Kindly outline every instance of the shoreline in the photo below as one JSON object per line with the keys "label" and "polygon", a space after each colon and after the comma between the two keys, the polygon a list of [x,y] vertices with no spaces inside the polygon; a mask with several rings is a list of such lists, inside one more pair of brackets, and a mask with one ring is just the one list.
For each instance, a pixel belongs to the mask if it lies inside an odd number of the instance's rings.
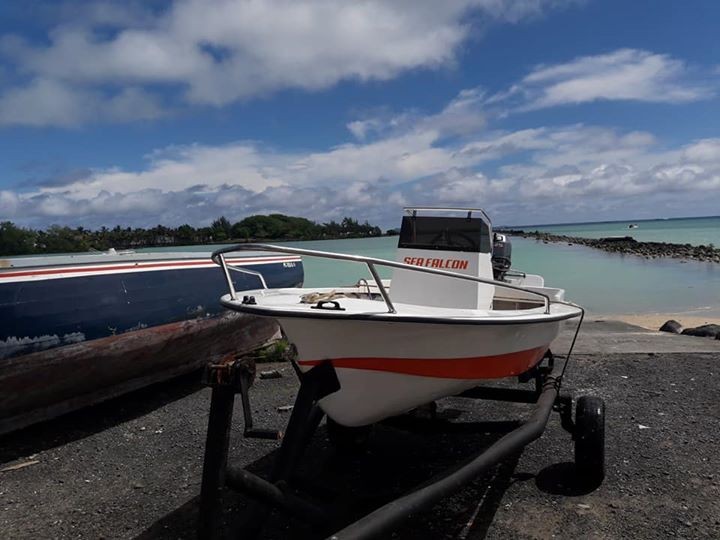
{"label": "shoreline", "polygon": [[720,324],[720,314],[715,314],[709,313],[705,315],[699,315],[696,310],[688,313],[645,313],[623,314],[597,314],[589,313],[588,316],[592,321],[620,321],[654,331],[658,331],[663,324],[669,320],[674,320],[678,322],[685,328],[690,328],[700,326],[706,324]]}

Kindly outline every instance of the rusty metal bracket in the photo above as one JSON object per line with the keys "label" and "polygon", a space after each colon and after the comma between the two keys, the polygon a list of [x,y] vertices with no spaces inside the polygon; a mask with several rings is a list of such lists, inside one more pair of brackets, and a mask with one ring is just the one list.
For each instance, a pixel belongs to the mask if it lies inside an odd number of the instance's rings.
{"label": "rusty metal bracket", "polygon": [[244,423],[244,430],[243,434],[245,438],[254,438],[274,440],[282,440],[283,432],[276,430],[254,428],[249,394],[249,390],[254,381],[256,373],[256,366],[254,357],[249,355],[237,357],[231,355],[224,358],[221,362],[208,364],[203,372],[202,383],[213,388],[214,393],[216,389],[225,388],[235,394],[240,394],[243,411]]}
{"label": "rusty metal bracket", "polygon": [[254,381],[256,371],[254,358],[251,356],[244,356],[226,355],[220,362],[207,364],[203,372],[202,379],[203,384],[214,388],[220,386],[231,387],[237,393],[242,391],[242,384],[241,380],[244,378],[249,381],[250,387]]}
{"label": "rusty metal bracket", "polygon": [[573,401],[571,396],[567,394],[559,394],[557,397],[553,406],[553,410],[559,413],[561,425],[566,431],[572,435],[573,440],[575,440],[575,424],[572,417],[572,407]]}

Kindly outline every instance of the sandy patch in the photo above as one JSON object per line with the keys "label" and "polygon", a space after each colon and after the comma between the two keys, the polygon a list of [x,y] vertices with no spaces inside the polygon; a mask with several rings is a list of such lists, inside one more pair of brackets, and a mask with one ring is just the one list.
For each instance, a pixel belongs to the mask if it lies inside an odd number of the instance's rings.
{"label": "sandy patch", "polygon": [[688,328],[696,327],[705,324],[720,324],[720,316],[711,314],[701,316],[699,315],[673,314],[671,313],[652,313],[648,314],[614,314],[610,315],[594,316],[592,320],[617,320],[652,330],[657,331],[668,320],[673,319],[679,322],[683,327]]}

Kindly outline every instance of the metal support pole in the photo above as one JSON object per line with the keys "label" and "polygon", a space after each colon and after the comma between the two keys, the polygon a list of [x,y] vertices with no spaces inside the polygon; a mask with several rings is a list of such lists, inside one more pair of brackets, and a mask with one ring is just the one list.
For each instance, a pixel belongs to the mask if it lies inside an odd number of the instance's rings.
{"label": "metal support pole", "polygon": [[244,429],[243,436],[246,438],[251,438],[273,440],[279,440],[283,438],[283,434],[281,431],[258,428],[254,428],[252,416],[252,412],[249,397],[249,389],[251,385],[251,374],[246,370],[241,370],[238,376],[239,381],[239,389],[243,411],[244,421]]}
{"label": "metal support pole", "polygon": [[224,484],[234,400],[235,393],[233,388],[226,386],[214,386],[212,392],[204,460],[200,500],[198,531],[198,537],[203,540],[216,538],[219,527],[219,493]]}
{"label": "metal support pole", "polygon": [[317,401],[329,394],[339,390],[340,386],[334,369],[330,362],[319,364],[303,375],[300,386],[272,474],[271,481],[287,480],[295,466],[312,434],[307,431],[316,429],[322,417],[316,405]]}
{"label": "metal support pole", "polygon": [[[268,487],[289,480],[292,473],[323,416],[317,404],[319,400],[341,388],[336,374],[331,362],[323,362],[301,376],[301,382],[288,425],[270,475],[269,482],[260,482],[245,475],[240,477],[239,471],[232,470],[233,485],[240,487],[246,487],[251,483],[262,492],[260,498],[264,501],[285,506],[289,503],[283,498],[283,503],[279,503],[278,493]],[[260,500],[253,500],[247,509],[248,519],[243,525],[243,532],[247,537],[252,538],[258,535],[268,514],[268,507],[260,503]]]}
{"label": "metal support pole", "polygon": [[386,304],[389,313],[396,313],[396,311],[388,293],[382,282],[382,280],[373,264],[368,261],[367,266],[372,275],[383,298]]}
{"label": "metal support pole", "polygon": [[265,504],[284,509],[296,517],[316,525],[327,524],[328,516],[317,506],[287,491],[283,491],[278,485],[271,483],[244,469],[235,467],[227,467],[227,482],[228,486],[241,492],[249,494]]}
{"label": "metal support pole", "polygon": [[511,388],[489,387],[478,386],[467,390],[458,395],[457,397],[476,399],[513,402],[520,403],[536,403],[538,400],[539,392],[523,389]]}
{"label": "metal support pole", "polygon": [[559,414],[561,421],[561,425],[567,432],[571,434],[574,441],[576,432],[575,425],[572,416],[572,396],[565,394],[558,395],[555,405],[555,409]]}

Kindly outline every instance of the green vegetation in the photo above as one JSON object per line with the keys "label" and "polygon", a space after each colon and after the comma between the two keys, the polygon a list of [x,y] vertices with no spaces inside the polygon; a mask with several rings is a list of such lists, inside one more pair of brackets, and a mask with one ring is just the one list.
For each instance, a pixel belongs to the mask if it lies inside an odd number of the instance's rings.
{"label": "green vegetation", "polygon": [[254,358],[256,363],[283,362],[290,361],[295,355],[295,350],[286,338],[276,340],[272,341],[256,349],[251,353]]}
{"label": "green vegetation", "polygon": [[339,223],[332,221],[328,223],[318,224],[305,218],[273,214],[251,216],[233,224],[225,216],[215,220],[210,227],[196,228],[186,224],[175,228],[159,225],[149,229],[116,226],[112,230],[105,227],[93,231],[82,227],[73,228],[54,225],[45,230],[36,230],[19,227],[9,221],[0,222],[0,256],[32,254],[82,252],[94,250],[104,251],[110,248],[123,249],[159,246],[277,240],[309,240],[381,236],[380,227],[370,225],[367,221],[362,224],[351,218],[346,217]]}

